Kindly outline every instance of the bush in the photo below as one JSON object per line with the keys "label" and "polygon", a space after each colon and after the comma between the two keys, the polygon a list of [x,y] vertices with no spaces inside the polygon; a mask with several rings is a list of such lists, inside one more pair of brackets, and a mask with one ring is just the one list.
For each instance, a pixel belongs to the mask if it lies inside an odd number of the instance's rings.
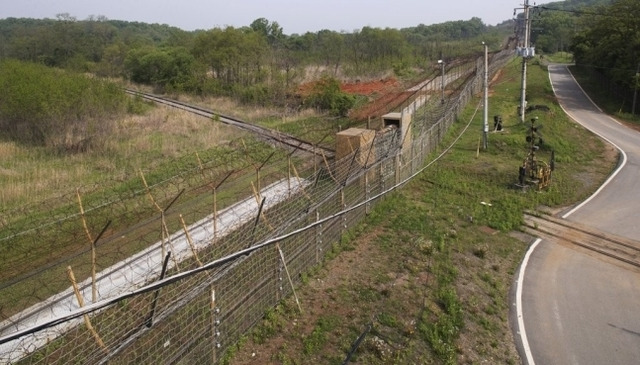
{"label": "bush", "polygon": [[328,77],[324,77],[315,84],[312,94],[308,97],[307,102],[313,106],[323,110],[327,110],[336,115],[341,116],[346,116],[348,111],[355,105],[356,97],[341,91],[339,81],[334,78]]}
{"label": "bush", "polygon": [[125,67],[130,78],[134,82],[152,85],[158,90],[162,92],[166,91],[170,92],[197,91],[200,86],[195,73],[196,66],[194,57],[183,47],[173,47],[156,49],[151,47],[130,50],[125,60]]}
{"label": "bush", "polygon": [[53,147],[59,150],[77,152],[100,145],[112,131],[115,125],[115,118],[127,110],[127,99],[122,89],[115,84],[53,69],[37,64],[14,61],[2,61],[0,65],[0,89],[2,93],[0,100],[0,128],[9,138],[21,143]]}
{"label": "bush", "polygon": [[267,105],[269,101],[270,97],[268,88],[264,85],[254,85],[246,87],[238,87],[236,92],[239,97],[241,102],[245,104],[263,105]]}

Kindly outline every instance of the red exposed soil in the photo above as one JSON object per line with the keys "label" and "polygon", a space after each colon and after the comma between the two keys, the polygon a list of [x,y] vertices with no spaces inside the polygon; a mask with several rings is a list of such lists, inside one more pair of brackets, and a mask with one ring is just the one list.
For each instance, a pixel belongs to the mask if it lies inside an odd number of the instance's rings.
{"label": "red exposed soil", "polygon": [[[374,81],[369,81],[365,82],[357,81],[353,83],[342,83],[340,87],[343,92],[351,94],[371,96],[386,90],[397,88],[399,87],[399,83],[397,79],[393,78],[387,78]],[[305,96],[310,94],[316,82],[304,83],[299,88],[299,94]]]}
{"label": "red exposed soil", "polygon": [[[376,118],[389,112],[401,104],[413,94],[405,91],[403,85],[394,77],[371,81],[358,81],[351,83],[341,83],[341,90],[346,93],[368,97],[369,102],[351,111],[349,117],[356,121],[363,121],[369,118]],[[313,88],[314,83],[308,83],[301,86],[299,90],[301,95],[308,95]]]}
{"label": "red exposed soil", "polygon": [[362,121],[368,118],[377,118],[389,112],[393,109],[400,105],[410,97],[414,93],[403,91],[391,90],[371,100],[371,102],[361,107],[351,111],[349,115],[351,119],[358,121]]}
{"label": "red exposed soil", "polygon": [[375,81],[364,82],[358,81],[354,83],[345,83],[341,85],[341,90],[346,93],[364,95],[369,96],[392,89],[397,89],[400,85],[397,79],[393,78],[388,78]]}

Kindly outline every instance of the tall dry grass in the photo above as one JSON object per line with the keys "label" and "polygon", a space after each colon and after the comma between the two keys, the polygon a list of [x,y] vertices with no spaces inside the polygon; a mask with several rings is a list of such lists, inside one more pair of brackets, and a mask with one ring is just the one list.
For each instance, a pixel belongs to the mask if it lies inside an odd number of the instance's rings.
{"label": "tall dry grass", "polygon": [[258,123],[265,119],[281,118],[285,122],[289,122],[312,117],[320,115],[314,108],[289,109],[270,107],[258,107],[254,105],[248,105],[240,103],[233,99],[225,97],[202,97],[186,95],[175,96],[175,99],[191,104],[201,106],[215,111],[222,114],[236,117],[246,121]]}
{"label": "tall dry grass", "polygon": [[84,153],[72,154],[59,154],[51,152],[42,147],[26,146],[7,141],[0,142],[0,212],[62,194],[67,194],[83,186],[91,184],[99,184],[103,181],[121,181],[135,174],[141,169],[147,171],[166,161],[187,154],[212,148],[236,138],[240,138],[244,133],[218,122],[183,111],[165,107],[155,107],[143,116],[128,116],[119,121],[117,130],[100,150],[90,150]]}
{"label": "tall dry grass", "polygon": [[[0,141],[0,212],[33,202],[72,192],[77,188],[107,181],[122,181],[133,175],[137,175],[139,170],[148,171],[169,160],[199,151],[207,150],[236,139],[245,137],[246,133],[219,122],[184,111],[163,106],[155,106],[143,115],[129,115],[118,121],[115,132],[99,150],[95,149],[76,154],[59,154],[40,147],[26,146],[6,141]],[[318,113],[312,109],[284,109],[260,107],[245,105],[226,97],[204,97],[189,95],[169,95],[170,98],[201,106],[225,115],[229,115],[274,129],[280,129],[306,119],[318,117]],[[135,87],[121,81],[122,85],[131,88]]]}

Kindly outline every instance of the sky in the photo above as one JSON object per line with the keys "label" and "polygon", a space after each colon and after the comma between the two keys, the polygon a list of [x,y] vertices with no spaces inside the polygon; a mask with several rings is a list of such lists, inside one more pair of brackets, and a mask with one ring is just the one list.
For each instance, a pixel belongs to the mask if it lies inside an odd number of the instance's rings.
{"label": "sky", "polygon": [[82,21],[91,16],[104,16],[111,20],[137,21],[147,23],[167,24],[186,30],[249,26],[255,19],[264,18],[271,22],[277,22],[286,34],[313,32],[325,29],[341,32],[352,32],[366,26],[377,28],[406,28],[423,24],[427,25],[457,20],[467,20],[478,16],[486,25],[494,25],[513,18],[514,9],[523,7],[523,0],[366,0],[179,0],[23,0],[0,0],[0,18],[48,18],[55,19],[57,14],[66,13]]}

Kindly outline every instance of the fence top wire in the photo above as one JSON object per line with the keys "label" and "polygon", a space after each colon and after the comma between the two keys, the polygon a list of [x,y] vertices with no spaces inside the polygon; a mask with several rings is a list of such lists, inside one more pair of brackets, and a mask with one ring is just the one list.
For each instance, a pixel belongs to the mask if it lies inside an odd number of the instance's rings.
{"label": "fence top wire", "polygon": [[[447,153],[469,127],[479,108],[480,102],[467,125],[456,139],[434,160],[414,170],[391,185],[372,194],[349,205],[344,205],[310,223],[302,221],[303,226],[292,225],[290,221],[298,221],[303,209],[310,209],[333,196],[346,185],[374,169],[386,159],[402,153],[401,149],[390,147],[399,145],[397,139],[375,138],[369,146],[362,147],[384,151],[375,163],[359,166],[357,171],[351,169],[352,163],[337,161],[330,167],[327,163],[311,166],[314,172],[305,176],[289,177],[285,180],[274,175],[274,183],[263,189],[258,189],[258,196],[266,197],[267,210],[275,210],[286,199],[300,202],[298,207],[282,213],[281,220],[289,222],[290,231],[281,228],[274,231],[265,230],[265,236],[256,240],[254,244],[207,260],[202,266],[185,269],[157,281],[162,260],[158,253],[161,242],[156,242],[139,254],[101,272],[101,276],[107,272],[115,273],[127,265],[132,265],[135,257],[147,253],[155,256],[148,260],[149,269],[134,273],[130,266],[127,270],[142,278],[126,277],[115,292],[101,289],[98,299],[81,308],[72,301],[61,313],[50,310],[51,316],[42,316],[35,322],[26,321],[28,315],[22,312],[0,325],[0,359],[6,359],[12,351],[22,352],[26,355],[37,347],[33,341],[49,341],[47,330],[59,326],[74,326],[82,316],[103,311],[122,301],[148,293],[195,276],[200,273],[210,272],[248,257],[257,251],[288,239],[341,217],[374,201],[402,186],[426,169]],[[258,197],[252,197],[240,203],[246,203],[250,208],[229,207],[217,217],[222,222],[225,216],[232,217],[220,225],[229,227],[228,233],[254,219],[258,223],[261,219],[256,219],[260,204]],[[189,230],[197,244],[208,245],[213,232],[210,224],[212,216],[208,215],[190,225]],[[184,233],[175,233],[167,238],[171,245],[168,249],[179,262],[189,259],[191,253],[185,246]],[[329,176],[338,162],[350,167],[340,176]],[[453,118],[443,109],[439,116],[441,120]],[[88,279],[81,284],[84,292],[89,289]],[[472,90],[474,81],[466,84],[464,90]],[[119,283],[119,278],[113,277],[108,282]],[[348,155],[344,160],[351,162],[355,156]],[[454,103],[463,102],[459,93]],[[63,331],[57,330],[57,337]],[[245,235],[239,239],[247,240]],[[70,297],[70,292],[66,291],[66,295]],[[47,304],[41,303],[35,307]]]}
{"label": "fence top wire", "polygon": [[[38,324],[30,324],[12,334],[0,338],[0,345],[4,345],[9,342],[22,337],[72,320],[87,314],[101,310],[122,300],[153,291],[204,271],[212,270],[237,259],[248,255],[267,246],[273,245],[288,238],[325,223],[359,208],[397,189],[402,186],[436,162],[448,152],[468,129],[480,106],[480,103],[466,126],[460,134],[439,156],[404,180],[373,196],[354,205],[302,227],[282,235],[271,238],[247,248],[238,251],[232,254],[210,262],[200,267],[178,273],[174,275],[143,286],[137,289],[123,292],[104,300],[92,303],[80,309],[76,304],[65,310],[72,310],[66,314],[45,320]],[[148,270],[157,277],[157,267],[152,267]],[[157,251],[156,246],[145,251]]]}

